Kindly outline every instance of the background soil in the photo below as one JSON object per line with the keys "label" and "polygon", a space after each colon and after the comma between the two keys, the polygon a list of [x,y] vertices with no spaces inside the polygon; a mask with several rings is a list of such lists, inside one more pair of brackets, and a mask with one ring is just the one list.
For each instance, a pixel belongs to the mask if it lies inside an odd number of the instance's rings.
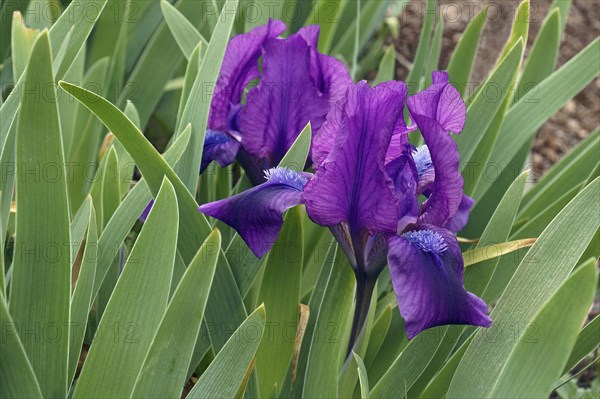
{"label": "background soil", "polygon": [[[445,68],[452,52],[466,26],[473,16],[482,9],[485,4],[489,4],[489,15],[478,50],[472,76],[473,82],[481,82],[490,71],[509,35],[515,12],[519,2],[510,0],[482,1],[466,0],[460,1],[442,0],[437,3],[444,18],[444,35],[440,67]],[[533,150],[532,159],[535,165],[535,176],[539,176],[573,146],[592,132],[600,123],[600,79],[597,78],[539,129]],[[568,18],[559,53],[557,68],[565,63],[600,35],[600,0],[574,0]],[[406,78],[408,73],[409,60],[413,60],[421,30],[425,6],[424,1],[413,1],[400,17],[400,36],[395,45],[397,52],[397,77],[402,80]],[[551,4],[551,0],[531,0],[530,30],[528,40],[528,49],[533,42],[542,24]]]}

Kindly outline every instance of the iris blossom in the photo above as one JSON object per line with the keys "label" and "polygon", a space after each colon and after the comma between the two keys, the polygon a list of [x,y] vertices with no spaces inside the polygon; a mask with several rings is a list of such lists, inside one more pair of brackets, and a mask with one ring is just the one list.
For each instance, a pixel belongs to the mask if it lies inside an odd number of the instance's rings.
{"label": "iris blossom", "polygon": [[[459,154],[451,133],[459,133],[464,125],[466,113],[465,106],[457,90],[449,84],[446,72],[433,72],[432,86],[406,100],[407,90],[404,83],[397,81],[384,82],[371,89],[364,81],[349,87],[345,96],[331,109],[324,124],[314,137],[312,153],[314,175],[278,168],[266,172],[266,182],[238,195],[201,206],[200,211],[221,220],[236,229],[258,258],[264,256],[274,243],[283,223],[282,212],[303,203],[312,222],[330,228],[354,270],[357,281],[357,295],[351,342],[355,339],[365,320],[376,279],[387,264],[408,338],[412,338],[425,329],[445,324],[467,324],[486,327],[491,324],[484,301],[463,289],[463,257],[454,233],[465,225],[473,201],[463,194],[463,181],[459,168]],[[416,148],[409,143],[408,133],[419,128],[426,145]],[[407,126],[403,116],[406,104],[414,125]]]}
{"label": "iris blossom", "polygon": [[[263,182],[263,171],[277,165],[309,120],[314,132],[319,130],[331,105],[335,104],[352,82],[344,65],[335,58],[319,53],[317,49],[319,30],[318,25],[306,26],[284,40],[278,37],[286,28],[283,22],[271,20],[266,25],[258,27],[249,32],[233,37],[227,47],[211,104],[201,166],[202,173],[212,160],[224,167],[237,159],[254,185]],[[243,95],[249,84],[258,79],[258,84]],[[262,61],[262,72],[258,65]]]}

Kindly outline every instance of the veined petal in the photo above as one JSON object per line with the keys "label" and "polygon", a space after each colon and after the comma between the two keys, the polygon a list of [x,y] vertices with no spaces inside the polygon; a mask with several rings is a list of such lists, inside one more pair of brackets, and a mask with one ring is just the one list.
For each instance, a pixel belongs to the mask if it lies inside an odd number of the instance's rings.
{"label": "veined petal", "polygon": [[388,265],[393,286],[398,301],[400,312],[405,321],[405,326],[408,338],[412,338],[422,331],[437,326],[451,324],[466,324],[485,327],[492,325],[485,302],[463,288],[463,263],[461,251],[455,237],[447,230],[429,225],[422,225],[400,236],[389,236],[388,241]]}
{"label": "veined petal", "polygon": [[256,256],[260,258],[267,253],[275,242],[283,224],[283,212],[304,202],[303,195],[303,190],[308,178],[305,173],[298,173],[285,168],[275,168],[266,172],[266,182],[239,194],[225,199],[199,206],[199,211],[220,220],[235,229]]}
{"label": "veined petal", "polygon": [[448,221],[444,227],[452,232],[456,233],[462,230],[466,225],[468,221],[470,211],[473,206],[475,201],[470,197],[463,194],[463,198],[455,215]]}
{"label": "veined petal", "polygon": [[332,226],[342,223],[347,224],[353,239],[364,233],[371,235],[380,232],[396,232],[396,202],[393,183],[384,168],[385,155],[394,128],[402,113],[407,86],[400,82],[395,82],[391,85],[379,85],[372,89],[364,81],[350,87],[346,94],[346,100],[335,135],[335,143],[324,162],[319,166],[314,177],[308,184],[305,190],[306,206],[308,214],[312,220],[321,225]]}
{"label": "veined petal", "polygon": [[417,182],[418,176],[413,158],[406,152],[385,165],[386,171],[392,180],[395,188],[394,192],[397,199],[397,214],[398,222],[396,232],[401,232],[410,224],[416,223],[419,215],[419,208],[417,192]]}
{"label": "veined petal", "polygon": [[319,25],[310,25],[300,29],[298,33],[306,42],[310,48],[310,71],[313,82],[318,89],[327,99],[331,105],[334,105],[339,99],[343,97],[347,89],[352,83],[352,79],[348,71],[343,63],[335,58],[318,52],[318,40],[320,29]]}
{"label": "veined petal", "polygon": [[432,72],[432,80],[433,84],[427,89],[412,96],[408,100],[408,105],[411,115],[420,115],[437,121],[445,131],[451,131],[457,134],[463,129],[466,117],[466,107],[459,93],[448,81],[448,76],[447,72],[441,71]]}
{"label": "veined petal", "polygon": [[206,168],[213,161],[217,162],[222,168],[234,162],[240,146],[240,142],[228,134],[218,131],[208,130],[206,131],[201,164],[200,173],[203,173]]}
{"label": "veined petal", "polygon": [[267,158],[272,166],[278,164],[309,120],[314,129],[318,129],[324,121],[328,108],[327,102],[320,94],[311,80],[309,69],[309,48],[303,38],[297,35],[292,35],[287,40],[271,39],[264,44],[263,73],[260,83],[248,93],[246,106],[241,115],[241,123],[242,145],[247,152],[256,158]]}
{"label": "veined petal", "polygon": [[[462,200],[463,192],[463,179],[459,169],[459,156],[457,146],[451,137],[436,120],[414,113],[413,118],[420,130],[428,147],[435,176],[432,184],[424,184],[422,180],[420,186],[421,190],[431,186],[429,197],[423,204],[421,211],[420,222],[442,226],[456,213]],[[431,176],[424,174],[424,182],[427,183]]]}
{"label": "veined petal", "polygon": [[258,63],[262,50],[262,46],[264,42],[281,34],[286,28],[282,21],[270,20],[267,24],[256,28],[246,33],[235,36],[230,40],[225,53],[219,77],[216,83],[215,92],[212,99],[208,125],[212,129],[225,131],[229,130],[230,114],[232,107],[237,105],[241,102],[243,91],[250,81],[258,77],[260,73]]}

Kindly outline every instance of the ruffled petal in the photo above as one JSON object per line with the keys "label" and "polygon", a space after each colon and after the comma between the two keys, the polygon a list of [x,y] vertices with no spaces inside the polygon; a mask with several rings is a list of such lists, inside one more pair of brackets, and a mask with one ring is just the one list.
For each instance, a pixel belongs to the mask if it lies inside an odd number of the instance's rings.
{"label": "ruffled petal", "polygon": [[297,33],[302,37],[310,47],[310,68],[312,81],[318,89],[327,99],[331,105],[335,104],[339,99],[343,97],[347,89],[352,83],[352,79],[347,69],[343,63],[335,58],[318,52],[318,40],[320,29],[319,25],[312,25],[301,28]]}
{"label": "ruffled petal", "polygon": [[433,84],[425,90],[409,98],[408,105],[411,115],[417,114],[437,121],[445,131],[450,131],[457,134],[463,129],[466,117],[466,107],[459,93],[448,81],[448,76],[447,72],[441,71],[432,72],[432,80]]}
{"label": "ruffled petal", "polygon": [[475,201],[470,197],[463,194],[463,198],[455,215],[448,221],[444,227],[449,230],[456,233],[462,230],[466,225],[468,221],[470,211],[473,206]]}
{"label": "ruffled petal", "polygon": [[405,321],[405,326],[408,338],[413,338],[422,331],[437,326],[451,324],[466,324],[485,327],[489,327],[491,323],[485,302],[475,295],[465,290],[463,284],[463,263],[462,256],[458,243],[452,233],[444,229],[429,225],[423,225],[400,236],[388,236],[388,267],[401,314]]}
{"label": "ruffled petal", "polygon": [[210,163],[215,160],[222,168],[234,162],[240,147],[239,141],[227,134],[219,131],[207,130],[204,143],[200,172],[203,173]]}
{"label": "ruffled petal", "polygon": [[264,44],[263,73],[260,83],[248,93],[246,106],[241,114],[241,125],[242,145],[247,152],[256,158],[267,158],[271,165],[277,165],[309,120],[314,129],[318,129],[324,121],[328,108],[327,101],[321,96],[311,80],[309,69],[309,47],[299,35],[292,35],[287,40],[271,39]]}
{"label": "ruffled petal", "polygon": [[345,102],[341,101],[333,106],[327,115],[326,120],[318,131],[314,132],[313,135],[311,154],[315,170],[317,170],[326,159],[336,143],[336,139],[339,131],[343,131],[345,128],[343,124],[347,122],[346,118],[342,118],[344,112]]}
{"label": "ruffled petal", "polygon": [[199,206],[199,211],[220,220],[236,230],[258,259],[264,256],[271,248],[275,242],[283,224],[282,214],[290,208],[303,203],[303,190],[308,178],[305,173],[298,173],[285,168],[276,168],[266,172],[266,182],[239,194],[225,199]]}
{"label": "ruffled petal", "polygon": [[384,168],[384,159],[391,135],[398,119],[402,117],[402,111],[406,93],[406,86],[400,82],[396,82],[392,85],[379,85],[372,89],[364,81],[350,87],[346,94],[346,102],[340,116],[339,130],[335,131],[335,144],[317,170],[315,176],[307,185],[305,192],[307,213],[313,221],[323,226],[334,226],[342,223],[348,225],[350,234],[355,238],[364,234],[370,235],[380,232],[396,232],[396,218],[397,210],[393,183]]}
{"label": "ruffled petal", "polygon": [[241,34],[232,38],[227,47],[211,104],[208,126],[212,129],[226,131],[230,130],[228,123],[231,119],[230,113],[233,107],[241,102],[243,91],[250,81],[258,77],[260,73],[258,61],[261,54],[261,49],[264,42],[281,34],[286,28],[282,21],[269,20],[268,24],[256,28],[247,33]]}

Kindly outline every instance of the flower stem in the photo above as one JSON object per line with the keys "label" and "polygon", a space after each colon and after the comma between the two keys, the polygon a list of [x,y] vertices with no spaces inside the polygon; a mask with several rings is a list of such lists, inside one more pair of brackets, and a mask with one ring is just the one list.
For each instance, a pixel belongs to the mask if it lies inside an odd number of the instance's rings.
{"label": "flower stem", "polygon": [[371,300],[376,281],[376,278],[358,270],[355,270],[356,284],[356,300],[352,325],[347,355],[349,356],[354,347],[362,329],[367,319]]}

